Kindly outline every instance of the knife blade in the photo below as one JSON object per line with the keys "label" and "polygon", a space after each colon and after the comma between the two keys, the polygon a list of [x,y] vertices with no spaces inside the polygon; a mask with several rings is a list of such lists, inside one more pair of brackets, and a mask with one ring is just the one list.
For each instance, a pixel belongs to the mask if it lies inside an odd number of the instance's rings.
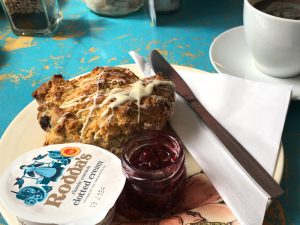
{"label": "knife blade", "polygon": [[276,181],[272,177],[240,143],[209,113],[206,109],[199,101],[190,88],[176,71],[164,58],[157,50],[152,50],[150,59],[152,67],[156,73],[160,72],[162,73],[175,83],[175,88],[177,93],[184,98],[186,102],[188,102],[190,107],[194,110],[207,126],[225,146],[230,154],[234,157],[239,164],[254,181],[258,185],[263,189],[270,198],[275,198],[280,196],[284,192]]}

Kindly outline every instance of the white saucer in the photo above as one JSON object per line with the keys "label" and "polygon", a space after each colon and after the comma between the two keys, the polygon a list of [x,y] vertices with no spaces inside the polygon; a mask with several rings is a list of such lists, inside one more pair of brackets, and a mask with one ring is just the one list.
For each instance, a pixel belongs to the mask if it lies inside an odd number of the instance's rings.
{"label": "white saucer", "polygon": [[292,99],[300,100],[300,76],[292,78],[275,78],[267,75],[261,72],[257,69],[255,65],[254,60],[247,46],[244,34],[244,26],[239,26],[226,31],[218,36],[213,42],[210,48],[210,60],[214,67],[219,73],[223,73],[247,79],[265,82],[292,86],[293,91],[292,94]]}

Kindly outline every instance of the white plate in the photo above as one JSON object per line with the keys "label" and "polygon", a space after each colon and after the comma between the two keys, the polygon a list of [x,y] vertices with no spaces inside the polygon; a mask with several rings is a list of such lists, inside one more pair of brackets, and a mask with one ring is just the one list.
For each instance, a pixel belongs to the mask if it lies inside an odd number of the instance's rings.
{"label": "white plate", "polygon": [[214,67],[219,73],[223,73],[252,80],[260,81],[265,82],[292,86],[293,91],[292,94],[292,99],[300,99],[300,76],[292,78],[275,78],[267,75],[261,72],[257,69],[255,65],[254,60],[247,46],[244,33],[244,26],[239,26],[226,31],[218,36],[213,42],[210,48],[210,60]]}
{"label": "white plate", "polygon": [[[34,101],[33,101],[22,110],[11,123],[3,135],[0,141],[0,175],[8,165],[18,156],[32,149],[39,147],[43,145],[44,137],[44,131],[40,127],[37,121],[37,108],[38,104]],[[276,166],[274,175],[274,179],[279,183],[281,181],[284,163],[284,154],[283,147],[281,146]],[[5,219],[9,225],[19,225],[16,217],[11,214],[0,204],[0,211]],[[193,174],[199,171],[199,167],[189,154],[187,154],[186,159],[188,167],[188,173]],[[175,66],[178,71],[193,71],[194,73],[201,74],[206,73],[206,72],[187,67]],[[129,68],[137,74],[139,73],[137,67],[134,65],[125,65],[123,66]]]}

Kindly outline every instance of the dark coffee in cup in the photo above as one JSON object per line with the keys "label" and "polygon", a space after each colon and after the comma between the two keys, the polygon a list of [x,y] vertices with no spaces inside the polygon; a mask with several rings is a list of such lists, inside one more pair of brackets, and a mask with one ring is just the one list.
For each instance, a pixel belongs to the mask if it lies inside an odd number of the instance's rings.
{"label": "dark coffee in cup", "polygon": [[262,0],[253,5],[255,8],[261,11],[274,16],[289,19],[296,20],[300,20],[300,0]]}

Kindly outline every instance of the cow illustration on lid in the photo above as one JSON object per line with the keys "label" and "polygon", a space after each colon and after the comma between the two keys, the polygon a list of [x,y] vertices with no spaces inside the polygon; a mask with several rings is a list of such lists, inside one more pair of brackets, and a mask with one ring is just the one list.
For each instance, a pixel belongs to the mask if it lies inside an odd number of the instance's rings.
{"label": "cow illustration on lid", "polygon": [[[56,182],[62,175],[66,165],[67,165],[71,162],[72,158],[80,153],[80,149],[72,147],[73,148],[64,148],[60,150],[56,150],[50,151],[46,154],[40,154],[33,158],[33,162],[28,165],[21,165],[19,169],[23,170],[23,174],[21,177],[17,177],[14,185],[18,187],[19,191],[10,191],[16,194],[16,198],[23,201],[26,205],[31,206],[35,204],[44,200],[52,189],[51,182]],[[27,179],[34,180],[36,185],[32,185],[24,186]]]}

